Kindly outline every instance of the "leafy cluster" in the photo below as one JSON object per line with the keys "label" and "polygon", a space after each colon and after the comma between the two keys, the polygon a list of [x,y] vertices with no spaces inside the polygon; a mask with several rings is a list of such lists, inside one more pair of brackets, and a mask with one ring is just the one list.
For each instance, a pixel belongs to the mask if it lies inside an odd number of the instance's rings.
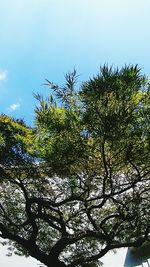
{"label": "leafy cluster", "polygon": [[81,85],[80,89],[76,91],[75,84],[77,76],[75,71],[66,75],[66,85],[62,88],[46,80],[53,93],[46,99],[37,94],[36,97],[39,103],[35,110],[35,129],[28,128],[22,121],[15,120],[3,115],[0,118],[0,163],[1,171],[0,194],[0,236],[4,239],[9,239],[12,247],[16,248],[17,252],[33,256],[48,266],[89,267],[101,266],[100,259],[110,250],[122,247],[139,247],[146,241],[150,241],[150,176],[150,123],[149,119],[150,93],[148,80],[137,66],[126,66],[120,70],[105,66],[100,69],[99,74]]}

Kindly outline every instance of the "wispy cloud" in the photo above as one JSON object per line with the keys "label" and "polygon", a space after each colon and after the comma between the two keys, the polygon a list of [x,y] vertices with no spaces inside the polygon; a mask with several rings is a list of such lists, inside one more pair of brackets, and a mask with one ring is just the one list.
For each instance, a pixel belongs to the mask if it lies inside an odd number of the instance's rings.
{"label": "wispy cloud", "polygon": [[14,103],[10,105],[9,109],[10,111],[14,111],[20,108],[20,103],[18,102],[16,103]]}
{"label": "wispy cloud", "polygon": [[7,72],[8,74],[7,70],[4,70],[0,69],[0,81],[6,80],[7,76]]}

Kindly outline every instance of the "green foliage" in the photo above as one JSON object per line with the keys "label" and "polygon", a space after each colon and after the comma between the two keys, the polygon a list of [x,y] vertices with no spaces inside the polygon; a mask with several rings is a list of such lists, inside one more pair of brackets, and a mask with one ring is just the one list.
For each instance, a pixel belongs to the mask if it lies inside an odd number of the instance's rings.
{"label": "green foliage", "polygon": [[16,120],[5,115],[1,115],[0,118],[0,163],[3,164],[8,165],[13,164],[17,165],[21,163],[22,162],[28,161],[32,154],[32,145],[33,129],[27,127],[23,121]]}
{"label": "green foliage", "polygon": [[48,163],[51,168],[52,172],[62,175],[71,172],[71,168],[76,164],[80,162],[81,158],[83,158],[84,150],[86,149],[85,144],[85,137],[81,135],[82,129],[84,129],[81,120],[80,113],[73,108],[75,107],[69,109],[64,107],[57,107],[56,103],[55,103],[50,99],[48,99],[47,102],[43,100],[42,105],[40,99],[40,108],[37,108],[36,113],[37,114],[36,119],[36,123],[38,130],[36,138],[37,149],[39,158],[43,158]]}
{"label": "green foliage", "polygon": [[138,247],[150,238],[150,200],[150,186],[149,182],[150,166],[150,123],[149,119],[150,109],[150,87],[147,78],[141,74],[141,70],[136,66],[131,65],[120,69],[114,69],[107,66],[102,67],[98,75],[83,83],[78,91],[75,87],[77,75],[75,71],[66,75],[66,83],[64,87],[60,87],[47,80],[47,85],[52,89],[52,94],[46,99],[37,94],[38,105],[35,110],[35,128],[29,128],[21,121],[15,120],[4,115],[0,116],[0,164],[1,172],[0,195],[1,202],[0,209],[0,237],[11,240],[11,247],[16,247],[18,253],[33,256],[49,267],[49,262],[54,261],[56,266],[60,267],[65,265],[71,267],[95,267],[101,264],[99,259],[109,251],[117,248],[129,246]]}

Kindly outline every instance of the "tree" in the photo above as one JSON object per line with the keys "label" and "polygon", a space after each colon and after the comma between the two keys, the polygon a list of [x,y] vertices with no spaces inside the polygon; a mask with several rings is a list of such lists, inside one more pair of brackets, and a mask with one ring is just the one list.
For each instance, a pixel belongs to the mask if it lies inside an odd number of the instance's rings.
{"label": "tree", "polygon": [[47,84],[53,93],[46,99],[37,94],[38,105],[35,110],[35,128],[28,128],[24,122],[2,115],[0,119],[0,170],[1,174],[0,191],[0,237],[9,241],[10,249],[14,249],[16,253],[32,256],[49,267],[53,266],[62,267],[95,267],[101,264],[100,259],[110,250],[123,247],[139,247],[146,241],[150,239],[150,152],[150,128],[149,119],[150,93],[148,80],[137,66],[131,66],[115,69],[104,66],[100,69],[99,74],[81,85],[79,90],[75,89],[77,75],[75,71],[66,75],[66,84],[62,88],[47,80]]}

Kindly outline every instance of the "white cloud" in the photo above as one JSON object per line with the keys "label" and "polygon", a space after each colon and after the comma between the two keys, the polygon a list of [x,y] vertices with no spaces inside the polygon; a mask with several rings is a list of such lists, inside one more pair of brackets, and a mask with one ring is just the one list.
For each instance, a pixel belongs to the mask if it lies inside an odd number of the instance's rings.
{"label": "white cloud", "polygon": [[4,70],[0,69],[0,81],[6,80],[7,76],[7,70]]}
{"label": "white cloud", "polygon": [[12,103],[14,104],[10,105],[9,109],[10,111],[14,111],[20,108],[20,103],[18,102],[16,103]]}

